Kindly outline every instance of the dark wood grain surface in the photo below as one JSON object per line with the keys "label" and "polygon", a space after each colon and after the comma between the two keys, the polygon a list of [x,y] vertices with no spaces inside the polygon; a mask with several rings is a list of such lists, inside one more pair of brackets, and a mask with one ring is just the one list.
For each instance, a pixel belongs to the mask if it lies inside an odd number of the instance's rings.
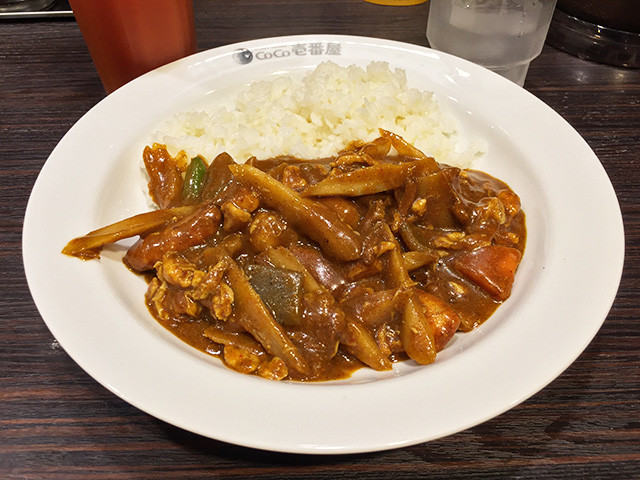
{"label": "dark wood grain surface", "polygon": [[[238,447],[195,435],[148,416],[107,391],[79,368],[59,346],[41,319],[29,292],[22,265],[21,234],[26,203],[38,172],[61,137],[82,115],[105,96],[75,21],[71,20],[7,21],[0,23],[0,479],[193,479],[218,478],[287,479],[412,479],[416,478],[459,479],[631,479],[640,477],[640,72],[586,62],[548,46],[531,66],[525,87],[564,117],[588,142],[608,172],[621,204],[626,233],[626,263],[617,298],[600,332],[580,357],[563,374],[536,395],[502,415],[476,427],[433,442],[385,452],[357,455],[320,457],[277,454]],[[270,36],[309,33],[356,34],[403,41],[426,46],[425,31],[428,3],[412,7],[383,7],[356,0],[195,0],[198,42],[201,50],[239,41]]]}

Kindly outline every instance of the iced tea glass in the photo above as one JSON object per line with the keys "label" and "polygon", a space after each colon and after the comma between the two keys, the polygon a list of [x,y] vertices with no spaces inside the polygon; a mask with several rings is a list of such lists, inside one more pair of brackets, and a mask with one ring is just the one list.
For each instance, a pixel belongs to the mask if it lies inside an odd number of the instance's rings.
{"label": "iced tea glass", "polygon": [[157,67],[191,54],[197,51],[192,0],[70,0],[69,2],[107,94],[112,92],[129,81]]}

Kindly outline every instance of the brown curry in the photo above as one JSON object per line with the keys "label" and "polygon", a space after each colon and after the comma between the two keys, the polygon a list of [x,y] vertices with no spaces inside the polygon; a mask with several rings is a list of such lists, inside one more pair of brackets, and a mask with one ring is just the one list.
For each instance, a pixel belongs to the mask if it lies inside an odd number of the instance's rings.
{"label": "brown curry", "polygon": [[130,218],[70,241],[62,252],[85,259],[98,257],[102,246],[133,235],[140,237],[123,259],[129,269],[150,275],[146,299],[150,313],[165,327],[193,347],[217,356],[233,370],[266,378],[309,381],[345,378],[364,365],[377,370],[389,370],[394,362],[410,359],[421,364],[431,364],[457,331],[468,332],[482,323],[508,298],[526,241],[525,217],[518,197],[506,184],[486,174],[440,164],[394,134],[381,130],[381,137],[369,143],[355,142],[335,157],[308,161],[285,157],[236,163],[228,154],[221,154],[209,164],[201,158],[172,157],[161,144],[146,148],[143,157],[150,178],[149,192],[160,209]]}

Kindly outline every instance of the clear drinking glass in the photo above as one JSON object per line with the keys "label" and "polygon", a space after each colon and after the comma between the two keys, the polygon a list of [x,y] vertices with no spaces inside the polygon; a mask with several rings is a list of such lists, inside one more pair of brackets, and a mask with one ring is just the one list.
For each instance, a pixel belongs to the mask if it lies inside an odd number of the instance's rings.
{"label": "clear drinking glass", "polygon": [[556,4],[556,0],[430,0],[430,5],[426,35],[430,46],[435,49],[461,57],[488,68],[522,86],[524,82],[530,62],[540,54],[546,37]]}

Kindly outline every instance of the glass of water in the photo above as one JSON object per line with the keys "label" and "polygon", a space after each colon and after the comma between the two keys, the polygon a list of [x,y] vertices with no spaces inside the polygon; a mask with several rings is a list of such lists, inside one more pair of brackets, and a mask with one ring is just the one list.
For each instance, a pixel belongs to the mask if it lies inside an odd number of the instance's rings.
{"label": "glass of water", "polygon": [[461,57],[488,68],[522,86],[524,82],[530,62],[540,54],[546,37],[557,0],[430,0],[430,5],[426,35],[430,46],[435,49]]}

